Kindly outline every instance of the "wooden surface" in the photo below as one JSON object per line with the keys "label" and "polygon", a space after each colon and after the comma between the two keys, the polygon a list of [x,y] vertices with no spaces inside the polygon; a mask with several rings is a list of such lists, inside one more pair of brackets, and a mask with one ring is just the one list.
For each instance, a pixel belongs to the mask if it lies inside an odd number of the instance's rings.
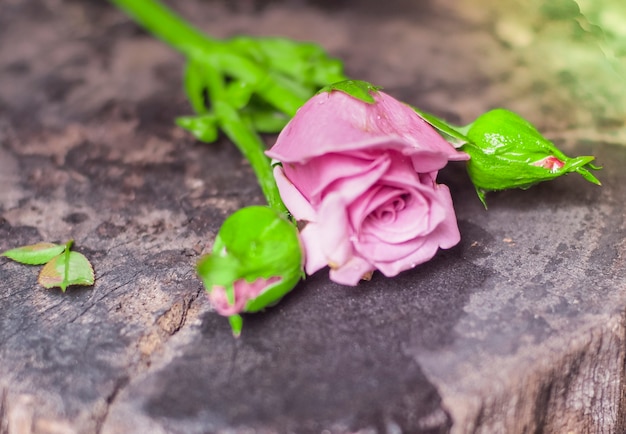
{"label": "wooden surface", "polygon": [[534,69],[517,63],[517,52],[503,44],[474,16],[459,15],[445,2],[363,2],[357,10],[335,2],[176,2],[180,11],[219,38],[240,33],[289,36],[318,42],[345,61],[349,75],[376,83],[398,98],[463,124],[491,107],[502,106],[518,110],[571,154],[595,154],[603,167],[601,189],[574,174],[527,191],[513,191],[488,195],[489,211],[482,209],[461,165],[449,165],[439,179],[451,187],[463,242],[426,264],[390,280],[379,275],[353,289],[330,283],[325,270],[306,280],[279,305],[263,314],[246,317],[242,338],[233,340],[226,320],[213,313],[193,267],[201,254],[209,250],[223,219],[241,206],[263,202],[249,166],[225,139],[211,146],[199,144],[172,123],[176,116],[191,113],[181,90],[182,57],[145,34],[107,3],[50,0],[0,2],[0,250],[35,242],[76,240],[76,249],[91,258],[98,280],[93,288],[72,288],[64,294],[37,286],[37,270],[0,259],[0,433],[211,433],[215,432],[508,433],[611,433],[626,430],[624,404],[626,253],[624,212],[626,147],[600,140],[598,118],[582,116],[582,105],[545,106],[552,90],[519,91],[533,82]]}

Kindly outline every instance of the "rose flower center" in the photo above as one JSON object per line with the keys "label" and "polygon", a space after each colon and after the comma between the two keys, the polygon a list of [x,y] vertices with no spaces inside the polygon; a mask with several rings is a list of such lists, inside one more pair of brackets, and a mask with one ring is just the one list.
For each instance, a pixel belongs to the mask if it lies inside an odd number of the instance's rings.
{"label": "rose flower center", "polygon": [[411,195],[405,193],[395,197],[374,210],[372,214],[367,218],[372,218],[378,220],[379,223],[388,224],[395,222],[397,217],[397,214],[406,208],[411,199]]}

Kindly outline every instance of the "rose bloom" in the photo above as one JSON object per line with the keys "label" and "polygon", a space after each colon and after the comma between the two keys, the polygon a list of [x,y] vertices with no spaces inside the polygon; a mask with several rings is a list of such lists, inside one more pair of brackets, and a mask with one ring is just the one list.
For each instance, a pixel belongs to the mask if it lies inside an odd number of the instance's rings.
{"label": "rose bloom", "polygon": [[381,92],[372,92],[375,103],[369,104],[340,91],[319,93],[308,101],[284,129],[267,155],[281,163],[275,166],[274,173],[282,199],[295,218],[306,223],[301,233],[306,256],[305,271],[310,275],[328,264],[331,279],[339,284],[354,285],[377,269],[387,276],[392,276],[431,259],[439,248],[450,248],[459,242],[460,236],[448,187],[436,183],[437,172],[451,160],[466,160],[467,154],[458,152],[410,107]]}

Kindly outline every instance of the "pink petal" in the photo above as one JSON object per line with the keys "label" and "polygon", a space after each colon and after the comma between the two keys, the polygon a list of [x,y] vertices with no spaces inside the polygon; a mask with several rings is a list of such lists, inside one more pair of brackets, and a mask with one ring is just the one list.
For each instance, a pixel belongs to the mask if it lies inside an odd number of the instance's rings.
{"label": "pink petal", "polygon": [[405,242],[409,239],[428,234],[432,230],[431,207],[431,201],[429,195],[425,196],[418,191],[407,191],[386,187],[380,191],[387,194],[380,193],[368,204],[371,208],[359,226],[358,232],[365,236],[375,237],[378,241],[392,244]]}
{"label": "pink petal", "polygon": [[459,243],[461,237],[460,234],[451,196],[448,187],[442,184],[437,184],[437,193],[441,204],[446,210],[446,218],[438,225],[433,237],[436,237],[439,241],[440,248],[447,249],[452,247]]}
{"label": "pink petal", "polygon": [[273,147],[268,151],[267,155],[283,162],[304,162],[312,158],[331,153],[351,152],[366,149],[395,149],[408,154],[423,152],[428,152],[421,160],[426,161],[440,154],[445,164],[437,163],[433,170],[443,167],[449,159],[466,159],[467,155],[459,152],[439,135],[431,126],[409,107],[382,92],[375,94],[376,104],[367,104],[341,92],[332,92],[319,94],[310,99],[282,131]]}
{"label": "pink petal", "polygon": [[281,197],[285,205],[292,215],[298,220],[315,221],[316,217],[316,213],[312,206],[293,183],[285,176],[283,168],[279,165],[276,165],[273,171],[277,186]]}
{"label": "pink petal", "polygon": [[334,191],[341,191],[345,200],[349,202],[371,186],[388,168],[389,162],[385,154],[379,154],[373,157],[356,157],[352,155],[328,154],[322,157],[312,159],[305,164],[291,163],[285,164],[284,171],[285,175],[292,183],[296,184],[305,197],[312,203],[317,205],[323,198],[328,188]]}
{"label": "pink petal", "polygon": [[[446,248],[454,245],[459,242],[459,237],[456,219],[449,191],[446,186],[437,186],[428,206],[428,213],[427,218],[422,219],[423,229],[415,231],[415,227],[402,226],[403,220],[400,220],[396,230],[401,232],[405,227],[408,231],[412,229],[416,234],[413,238],[401,237],[397,238],[389,231],[369,227],[362,229],[358,237],[354,242],[354,247],[358,254],[368,259],[378,267],[378,263],[390,263],[396,261],[409,264],[415,264],[423,262],[419,258],[425,255],[429,260],[437,249],[432,249],[431,244],[434,240],[436,245]],[[403,269],[410,268],[414,266],[402,265]],[[408,211],[405,216],[411,216]]]}
{"label": "pink petal", "polygon": [[309,276],[329,264],[326,257],[319,242],[322,236],[320,226],[315,223],[308,223],[300,233],[300,237],[305,251],[305,271]]}
{"label": "pink petal", "polygon": [[428,261],[434,257],[439,247],[437,240],[431,237],[424,237],[419,247],[406,256],[402,258],[387,262],[388,261],[373,261],[375,267],[388,277],[392,277],[403,271],[413,268],[418,265]]}
{"label": "pink petal", "polygon": [[209,298],[212,305],[218,314],[225,316],[229,316],[234,315],[243,311],[248,301],[254,299],[266,289],[271,286],[281,281],[281,277],[277,276],[273,276],[268,279],[259,278],[250,283],[244,279],[239,279],[234,282],[234,303],[230,304],[224,287],[220,286],[214,286],[209,294]]}
{"label": "pink petal", "polygon": [[351,241],[351,228],[349,222],[345,203],[340,195],[336,194],[331,194],[325,199],[320,208],[318,214],[318,221],[322,230],[321,237],[317,242],[321,244],[322,250],[326,256],[328,265],[332,268],[337,268],[343,266],[351,257],[353,253],[353,249]]}
{"label": "pink petal", "polygon": [[341,267],[336,269],[331,269],[329,275],[330,279],[335,282],[343,285],[356,286],[365,274],[374,271],[374,267],[364,259],[358,256],[353,256],[350,260]]}
{"label": "pink petal", "polygon": [[389,260],[394,255],[385,256],[381,254],[381,260],[372,260],[374,266],[378,269],[385,275],[389,277],[394,276],[400,272],[414,267],[431,259],[436,253],[439,248],[446,249],[453,247],[460,241],[460,233],[458,227],[457,222],[448,188],[444,185],[438,185],[438,195],[441,202],[441,206],[447,210],[445,219],[438,225],[433,230],[429,235],[417,240],[410,252],[405,257],[394,260]]}

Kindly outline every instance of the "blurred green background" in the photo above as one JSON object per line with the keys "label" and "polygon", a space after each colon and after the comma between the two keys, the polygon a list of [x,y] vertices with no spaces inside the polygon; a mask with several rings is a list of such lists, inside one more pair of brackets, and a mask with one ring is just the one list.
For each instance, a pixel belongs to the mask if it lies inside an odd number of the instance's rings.
{"label": "blurred green background", "polygon": [[[504,2],[495,0],[465,0],[462,7],[465,13],[482,24],[490,26],[493,33],[500,42],[503,50],[500,54],[513,61],[515,65],[507,82],[522,99],[530,98],[550,119],[559,114],[564,129],[582,129],[592,126],[600,136],[601,140],[626,144],[626,0],[509,0]],[[497,67],[499,54],[490,52],[481,60]]]}

